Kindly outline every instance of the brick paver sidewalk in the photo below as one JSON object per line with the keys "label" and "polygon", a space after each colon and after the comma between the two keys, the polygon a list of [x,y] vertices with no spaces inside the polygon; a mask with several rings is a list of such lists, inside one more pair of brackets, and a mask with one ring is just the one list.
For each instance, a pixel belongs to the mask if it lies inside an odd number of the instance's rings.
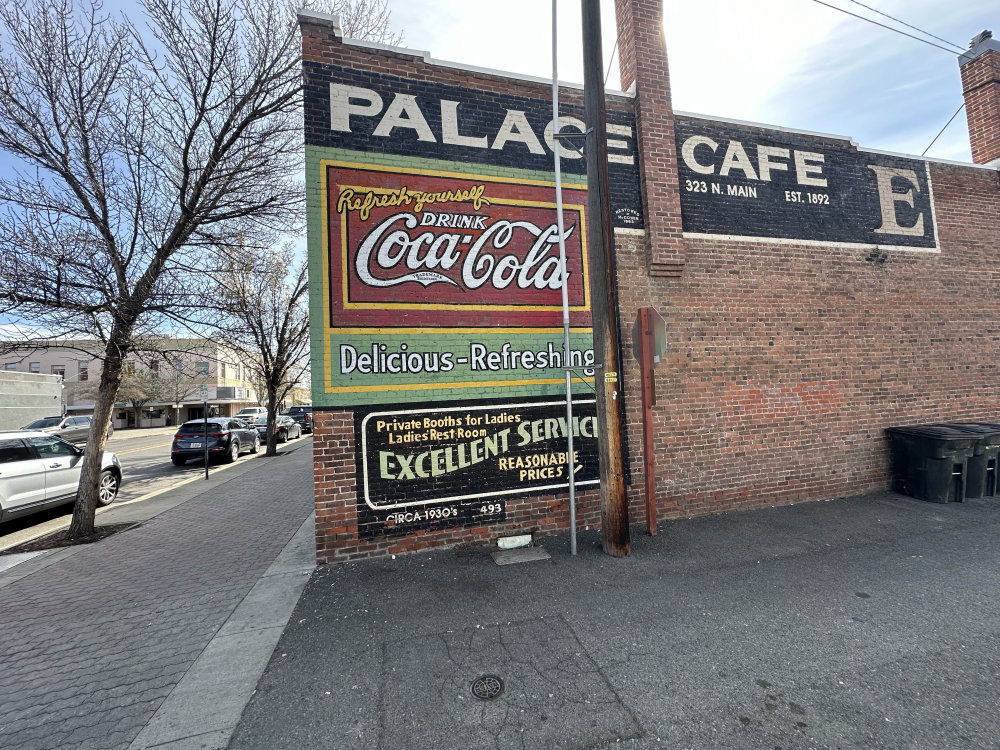
{"label": "brick paver sidewalk", "polygon": [[253,467],[134,528],[91,546],[78,548],[73,555],[4,585],[0,582],[0,747],[21,750],[79,750],[127,748],[312,510],[311,450],[307,448],[253,463]]}

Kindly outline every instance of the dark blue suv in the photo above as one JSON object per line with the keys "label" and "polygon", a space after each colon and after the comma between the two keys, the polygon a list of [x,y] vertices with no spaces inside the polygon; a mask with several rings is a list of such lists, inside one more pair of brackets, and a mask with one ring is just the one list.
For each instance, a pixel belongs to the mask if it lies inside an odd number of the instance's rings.
{"label": "dark blue suv", "polygon": [[[232,463],[244,452],[257,453],[260,448],[260,438],[256,429],[237,419],[224,417],[216,417],[207,419],[209,458],[220,457],[227,463]],[[188,421],[179,427],[174,437],[171,452],[171,460],[175,466],[183,465],[188,459],[203,458],[205,454],[205,419]]]}

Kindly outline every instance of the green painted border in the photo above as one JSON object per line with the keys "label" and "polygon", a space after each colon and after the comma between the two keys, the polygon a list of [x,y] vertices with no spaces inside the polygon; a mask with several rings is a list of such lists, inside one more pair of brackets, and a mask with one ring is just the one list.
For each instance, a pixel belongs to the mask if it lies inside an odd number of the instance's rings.
{"label": "green painted border", "polygon": [[[306,145],[307,250],[310,279],[323,279],[323,266],[321,184],[320,163],[325,160],[351,161],[382,166],[504,177],[514,180],[530,180],[554,182],[554,172],[509,168],[465,162],[451,161]],[[564,395],[564,383],[497,387],[484,383],[482,388],[449,388],[445,385],[431,390],[386,392],[381,398],[367,393],[330,394],[325,391],[325,353],[328,342],[324,336],[323,289],[321,283],[311,285],[309,294],[312,389],[313,405],[318,406],[357,406],[390,403],[438,401]],[[567,188],[586,189],[586,176],[566,175],[562,180]],[[573,380],[592,392],[590,378]],[[561,377],[560,370],[548,374],[544,379],[551,379],[556,372]],[[527,328],[524,333],[531,336],[533,329]]]}

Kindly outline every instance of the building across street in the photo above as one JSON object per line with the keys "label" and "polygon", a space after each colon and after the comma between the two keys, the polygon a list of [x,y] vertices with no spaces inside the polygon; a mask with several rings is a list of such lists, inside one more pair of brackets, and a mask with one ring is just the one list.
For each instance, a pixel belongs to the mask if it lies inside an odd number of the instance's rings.
{"label": "building across street", "polygon": [[[113,428],[169,426],[204,417],[206,401],[209,416],[234,416],[241,408],[260,405],[253,383],[249,364],[239,356],[208,340],[195,338],[165,338],[158,342],[155,352],[134,353],[127,362],[125,377],[113,415]],[[53,375],[61,379],[64,388],[62,405],[58,401],[46,416],[65,414],[79,416],[92,414],[102,366],[99,354],[102,348],[97,342],[79,341],[54,341],[48,344],[4,355],[0,359],[0,370],[7,372]]]}

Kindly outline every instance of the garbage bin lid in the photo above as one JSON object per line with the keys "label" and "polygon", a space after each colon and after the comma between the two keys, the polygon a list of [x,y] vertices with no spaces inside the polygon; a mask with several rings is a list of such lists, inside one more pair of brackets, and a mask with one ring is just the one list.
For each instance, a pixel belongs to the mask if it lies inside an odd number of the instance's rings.
{"label": "garbage bin lid", "polygon": [[978,447],[991,450],[1000,447],[1000,424],[980,423],[954,423],[949,426],[962,430],[976,437]]}
{"label": "garbage bin lid", "polygon": [[943,439],[974,439],[974,436],[968,431],[962,430],[954,425],[940,424],[929,424],[925,425],[893,427],[886,428],[886,432],[893,434],[908,435],[908,436]]}
{"label": "garbage bin lid", "polygon": [[929,427],[939,427],[957,430],[964,433],[969,433],[981,436],[987,436],[995,433],[1000,435],[1000,425],[993,425],[982,423],[949,423],[937,425],[926,425]]}

